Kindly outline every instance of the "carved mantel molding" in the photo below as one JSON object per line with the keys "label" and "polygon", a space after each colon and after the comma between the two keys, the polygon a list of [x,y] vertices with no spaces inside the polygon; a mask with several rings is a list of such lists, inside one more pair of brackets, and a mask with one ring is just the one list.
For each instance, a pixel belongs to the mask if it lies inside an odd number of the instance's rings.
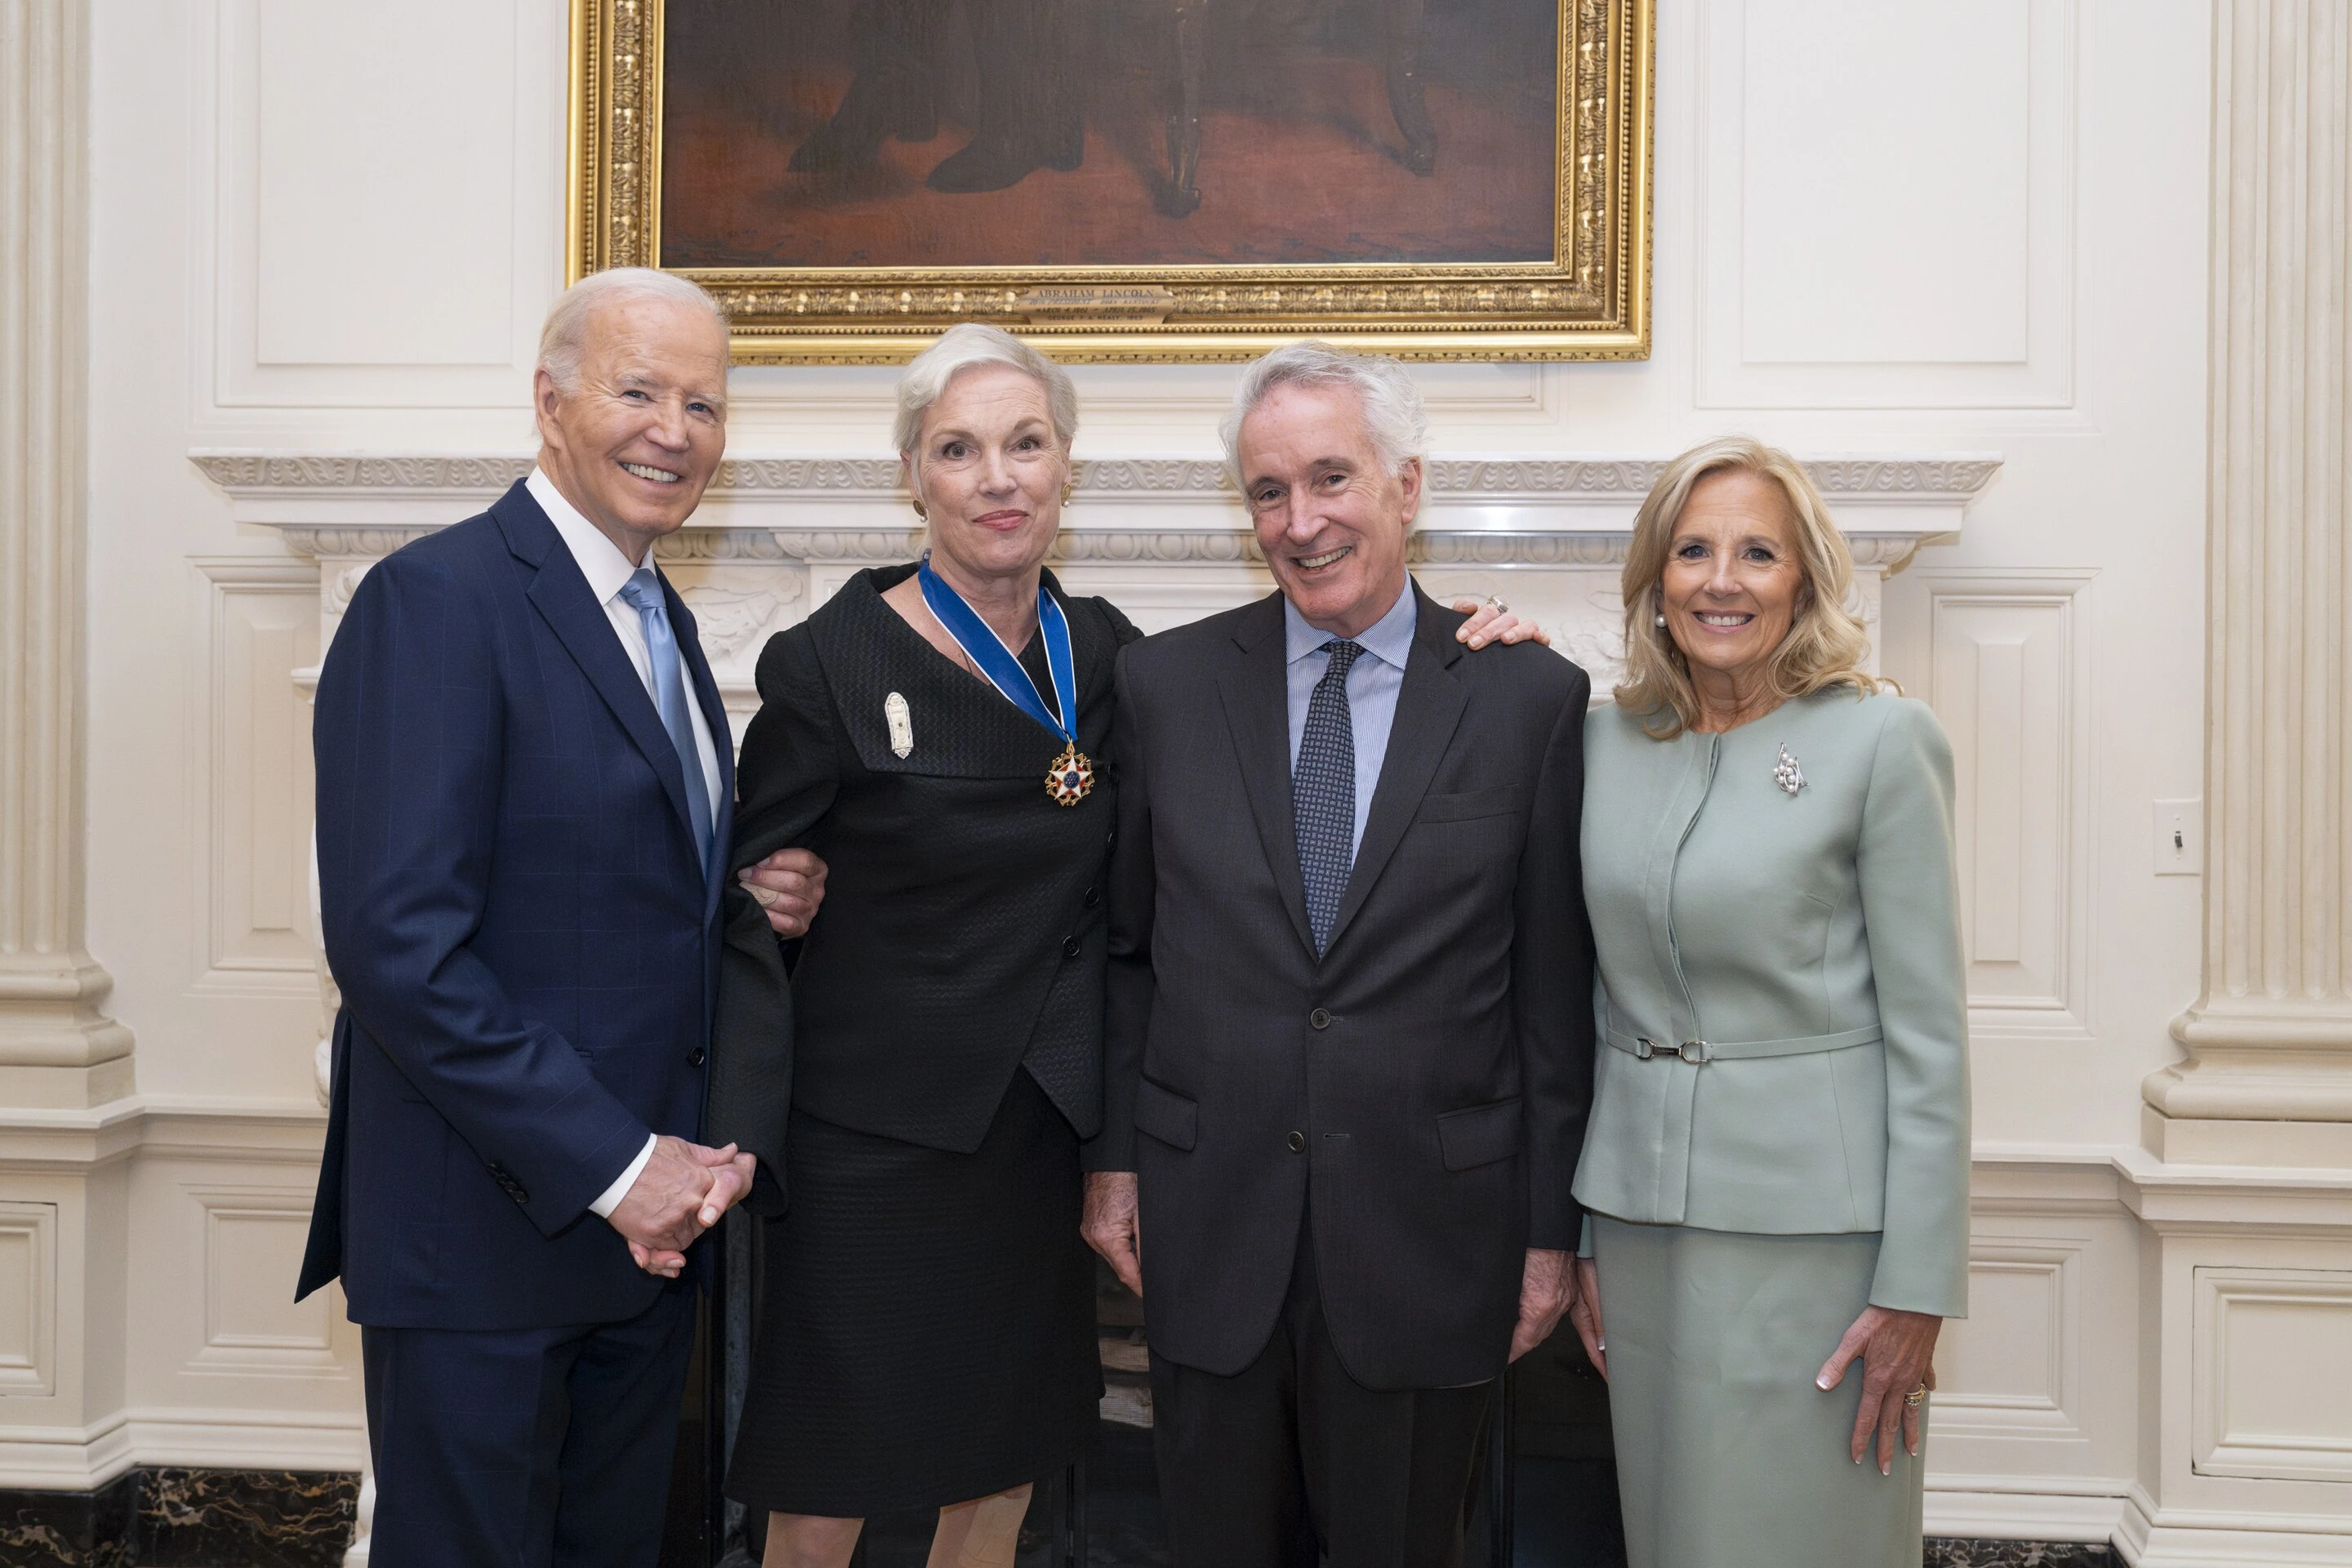
{"label": "carved mantel molding", "polygon": [[[718,682],[740,721],[756,704],[752,667],[765,636],[803,616],[857,568],[910,559],[922,542],[894,458],[751,456],[725,461],[693,521],[657,551],[695,616]],[[1510,600],[1553,628],[1555,642],[1601,681],[1613,679],[1622,654],[1614,583],[1639,506],[1666,461],[1655,456],[1433,459],[1412,556],[1433,592],[1486,594],[1509,584]],[[1075,590],[1111,595],[1149,630],[1219,608],[1265,590],[1264,562],[1221,461],[1199,458],[1099,458],[1081,461],[1052,563]],[[290,551],[319,564],[324,647],[363,574],[388,552],[483,508],[531,468],[521,453],[350,455],[199,450],[191,460],[226,493],[237,521],[271,527]],[[1807,464],[1853,548],[1858,611],[1874,626],[1881,583],[1925,545],[1955,539],[1969,504],[1996,478],[2001,459],[1983,453],[1822,457]]]}
{"label": "carved mantel molding", "polygon": [[[527,455],[348,455],[197,451],[191,460],[229,496],[237,521],[275,527],[294,552],[320,560],[377,557],[484,504],[530,470]],[[1665,460],[1659,458],[1433,459],[1419,535],[1423,561],[1491,565],[1607,565],[1621,561],[1631,521]],[[916,536],[894,458],[748,457],[726,460],[694,522],[661,548],[664,559],[861,562],[905,559]],[[1082,460],[1057,558],[1070,562],[1244,562],[1256,558],[1236,497],[1220,461],[1201,458],[1097,458]],[[1866,567],[1897,568],[1922,544],[1957,534],[1966,509],[2000,471],[1997,455],[1826,457],[1806,464]]]}

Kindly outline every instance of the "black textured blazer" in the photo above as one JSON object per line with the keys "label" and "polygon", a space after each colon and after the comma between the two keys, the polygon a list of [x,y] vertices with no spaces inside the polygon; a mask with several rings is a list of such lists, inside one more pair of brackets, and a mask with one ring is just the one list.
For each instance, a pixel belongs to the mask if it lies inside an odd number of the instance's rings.
{"label": "black textured blazer", "polygon": [[[1012,1078],[1024,1062],[1082,1138],[1097,1131],[1101,1113],[1100,1037],[1105,957],[1102,880],[1115,818],[1108,743],[1117,649],[1140,634],[1106,600],[1070,597],[1045,575],[1071,627],[1081,747],[1096,763],[1094,792],[1076,807],[1055,803],[1044,781],[1064,742],[930,645],[879,596],[915,571],[913,564],[861,572],[805,621],[772,637],[757,666],[761,705],[741,744],[732,866],[742,868],[785,846],[808,847],[829,865],[824,900],[790,972],[760,910],[730,882],[729,933],[714,1037],[708,1137],[750,1148],[769,1177],[781,1177],[786,1114],[792,1108],[860,1131],[958,1152],[980,1147]],[[903,759],[893,751],[885,702],[894,692],[906,700],[913,746]],[[1024,658],[1053,705],[1037,638]],[[754,1205],[772,1208],[779,1194],[762,1192]]]}
{"label": "black textured blazer", "polygon": [[1594,1039],[1592,958],[1582,894],[1579,838],[1587,676],[1569,660],[1532,643],[1470,652],[1454,639],[1462,617],[1423,597],[1370,816],[1327,950],[1318,960],[1310,938],[1294,831],[1282,602],[1276,596],[1136,643],[1118,661],[1119,826],[1111,874],[1105,1128],[1085,1152],[1088,1169],[1139,1172],[1143,1269],[1154,1352],[1216,1374],[1239,1373],[1268,1342],[1291,1279],[1301,1226],[1310,1215],[1318,1289],[1336,1350],[1351,1375],[1375,1389],[1432,1388],[1481,1382],[1504,1370],[1528,1247],[1573,1248],[1580,1217],[1570,1194],[1590,1096]]}

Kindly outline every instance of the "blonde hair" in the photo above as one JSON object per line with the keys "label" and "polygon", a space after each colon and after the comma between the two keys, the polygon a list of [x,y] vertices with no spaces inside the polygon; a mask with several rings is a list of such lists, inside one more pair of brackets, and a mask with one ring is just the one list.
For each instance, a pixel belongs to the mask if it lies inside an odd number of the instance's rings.
{"label": "blonde hair", "polygon": [[1845,684],[1860,698],[1894,686],[1867,670],[1868,640],[1864,620],[1848,606],[1854,579],[1852,555],[1809,476],[1790,454],[1745,437],[1724,437],[1689,449],[1666,465],[1637,513],[1622,581],[1626,652],[1623,679],[1614,690],[1615,700],[1657,739],[1669,740],[1697,724],[1702,711],[1685,654],[1657,620],[1661,585],[1675,528],[1693,490],[1702,479],[1724,472],[1747,472],[1778,485],[1787,502],[1803,581],[1789,630],[1766,661],[1767,688],[1782,702]]}

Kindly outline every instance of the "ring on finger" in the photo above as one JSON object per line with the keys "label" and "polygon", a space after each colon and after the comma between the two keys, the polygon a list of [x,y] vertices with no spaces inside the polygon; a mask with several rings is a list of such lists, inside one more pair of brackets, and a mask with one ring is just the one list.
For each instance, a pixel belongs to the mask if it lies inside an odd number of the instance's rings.
{"label": "ring on finger", "polygon": [[1904,1402],[1906,1406],[1916,1408],[1922,1405],[1927,1396],[1929,1390],[1924,1380],[1912,1391],[1904,1396]]}
{"label": "ring on finger", "polygon": [[1485,603],[1495,609],[1499,614],[1508,614],[1508,608],[1507,605],[1495,595],[1490,594],[1485,597]]}

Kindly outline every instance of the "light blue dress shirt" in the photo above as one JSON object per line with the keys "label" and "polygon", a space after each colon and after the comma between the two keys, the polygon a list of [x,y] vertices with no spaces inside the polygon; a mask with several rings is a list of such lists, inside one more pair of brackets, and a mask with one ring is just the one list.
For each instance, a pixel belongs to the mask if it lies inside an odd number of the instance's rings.
{"label": "light blue dress shirt", "polygon": [[[1396,706],[1417,623],[1415,598],[1410,579],[1395,604],[1376,624],[1353,639],[1366,651],[1349,669],[1347,682],[1356,771],[1353,849],[1360,848],[1392,728]],[[1328,666],[1328,644],[1342,638],[1310,626],[1286,597],[1285,616],[1289,754],[1295,773],[1312,693]]]}

